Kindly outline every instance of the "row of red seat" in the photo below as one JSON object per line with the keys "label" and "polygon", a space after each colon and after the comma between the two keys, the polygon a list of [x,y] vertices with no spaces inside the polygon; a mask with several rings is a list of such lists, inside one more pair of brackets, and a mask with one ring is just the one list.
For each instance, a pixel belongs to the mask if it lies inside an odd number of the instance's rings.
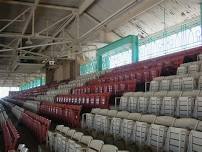
{"label": "row of red seat", "polygon": [[78,87],[74,89],[73,88],[72,94],[76,95],[81,94],[99,93],[110,93],[115,95],[120,94],[122,94],[124,92],[134,92],[136,89],[136,80],[127,80],[129,81],[124,81],[107,83],[94,85],[85,85],[87,86]]}
{"label": "row of red seat", "polygon": [[8,152],[10,150],[15,150],[16,148],[17,143],[19,138],[20,138],[20,136],[12,122],[9,120],[5,121],[5,122],[1,124],[2,132],[3,132],[4,144],[4,148],[5,152]]}
{"label": "row of red seat", "polygon": [[50,125],[50,120],[47,119],[31,112],[27,111],[26,110],[23,114],[22,112],[21,122],[28,128],[29,128],[37,139],[39,143],[42,143],[46,141],[46,140],[48,129]]}
{"label": "row of red seat", "polygon": [[99,94],[89,94],[73,95],[59,95],[55,97],[55,102],[58,103],[68,104],[75,105],[81,105],[85,108],[109,108],[109,102],[111,94],[109,93],[101,93]]}
{"label": "row of red seat", "polygon": [[66,123],[70,126],[73,127],[80,127],[80,114],[82,106],[76,105],[68,105],[52,103],[44,102],[40,105],[39,112],[40,114],[45,115],[52,119],[54,119],[58,121],[62,121]]}
{"label": "row of red seat", "polygon": [[150,81],[154,78],[158,76],[160,76],[161,70],[161,68],[157,69],[158,68],[154,68],[152,69],[142,69],[141,71],[139,70],[128,71],[107,76],[103,77],[99,78],[101,79],[92,80],[88,83],[89,85],[98,84],[99,84],[107,83],[112,82],[110,83],[115,82],[115,83],[118,82],[131,80],[135,80],[139,83]]}

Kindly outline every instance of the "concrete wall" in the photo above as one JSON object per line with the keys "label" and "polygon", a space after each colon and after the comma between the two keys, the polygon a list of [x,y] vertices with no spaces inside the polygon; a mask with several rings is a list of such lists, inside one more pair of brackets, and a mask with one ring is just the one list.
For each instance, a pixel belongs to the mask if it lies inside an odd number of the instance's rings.
{"label": "concrete wall", "polygon": [[49,83],[53,81],[57,81],[58,82],[64,80],[74,80],[79,74],[79,64],[74,60],[70,61],[67,61],[63,62],[56,66],[58,67],[55,68],[50,70],[46,70],[46,79],[47,83]]}

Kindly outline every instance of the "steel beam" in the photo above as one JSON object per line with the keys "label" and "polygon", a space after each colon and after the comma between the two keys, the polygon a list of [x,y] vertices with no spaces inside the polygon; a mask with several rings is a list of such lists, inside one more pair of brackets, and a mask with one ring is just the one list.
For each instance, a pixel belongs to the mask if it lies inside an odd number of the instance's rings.
{"label": "steel beam", "polygon": [[16,33],[7,33],[3,32],[5,33],[0,33],[0,37],[16,38],[20,39],[18,38],[25,38],[29,39],[27,38],[34,39],[44,39],[59,40],[63,40],[63,38],[56,38],[48,36],[41,35],[37,35],[36,33],[36,35],[28,34],[24,35],[26,34]]}
{"label": "steel beam", "polygon": [[[35,1],[31,9],[31,11],[29,15],[26,20],[26,22],[22,30],[22,35],[25,34],[26,31],[28,27],[31,20],[32,20],[33,14],[34,14],[37,7],[37,5],[38,5],[40,0],[35,0]],[[16,45],[16,47],[18,47],[20,42],[21,42],[21,39],[19,39]]]}
{"label": "steel beam", "polygon": [[25,10],[16,17],[3,27],[0,29],[0,32],[4,31],[5,29],[13,23],[19,18],[30,10],[32,8],[29,8]]}
{"label": "steel beam", "polygon": [[[43,4],[38,4],[38,7],[46,8],[55,9],[69,11],[77,11],[78,9],[77,8],[62,6],[57,5]],[[30,2],[25,2],[10,0],[4,0],[6,1],[2,0],[4,1],[0,1],[0,3],[4,3],[9,4],[17,5],[32,6],[35,4]]]}
{"label": "steel beam", "polygon": [[[54,45],[58,45],[63,44],[70,43],[73,41],[62,41],[64,42],[59,42],[49,43],[36,45],[30,46],[21,47],[17,48],[4,49],[0,50],[0,52],[6,52],[19,50],[24,51],[28,53],[32,53],[33,52],[26,51],[23,49],[27,49],[41,47]],[[42,55],[41,53],[40,55]],[[43,56],[45,56],[44,54]]]}
{"label": "steel beam", "polygon": [[36,34],[38,35],[42,34],[42,33],[47,31],[55,26],[59,23],[60,23],[65,20],[70,18],[72,14],[69,15],[64,17],[60,19],[54,23],[49,26],[45,28]]}
{"label": "steel beam", "polygon": [[[73,14],[70,19],[65,22],[52,36],[53,37],[57,37],[58,34],[71,22],[76,16],[77,15]],[[41,49],[39,51],[40,54],[46,47],[47,46],[45,46],[41,47]],[[48,43],[52,41],[48,40],[44,43]],[[65,44],[65,43],[64,42],[64,44]]]}

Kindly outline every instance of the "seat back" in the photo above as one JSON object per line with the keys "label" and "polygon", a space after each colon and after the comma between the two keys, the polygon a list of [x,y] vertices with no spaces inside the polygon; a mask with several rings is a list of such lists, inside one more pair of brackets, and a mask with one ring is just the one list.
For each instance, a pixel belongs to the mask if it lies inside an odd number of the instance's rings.
{"label": "seat back", "polygon": [[174,151],[182,152],[186,152],[187,150],[188,139],[189,131],[186,129],[171,127],[169,127],[166,138],[164,148],[165,151],[171,151],[176,152]]}
{"label": "seat back", "polygon": [[151,126],[150,126],[148,135],[147,140],[147,145],[151,146],[154,151],[162,151],[165,141],[167,133],[168,127],[161,125],[151,124]]}
{"label": "seat back", "polygon": [[126,109],[130,112],[137,112],[138,110],[137,111],[138,103],[138,98],[140,97],[135,97],[131,96],[133,97],[129,97],[128,105],[128,109]]}
{"label": "seat back", "polygon": [[174,78],[176,79],[172,79],[171,84],[171,90],[174,91],[178,91],[182,89],[182,79],[180,78]]}
{"label": "seat back", "polygon": [[189,135],[189,139],[188,152],[201,152],[202,150],[202,132],[197,131],[193,130],[192,130]]}
{"label": "seat back", "polygon": [[162,102],[162,98],[158,97],[150,97],[148,108],[148,113],[155,114],[155,115],[159,115]]}
{"label": "seat back", "polygon": [[127,141],[126,142],[130,140],[132,133],[133,127],[135,123],[133,120],[124,119],[121,126],[121,137],[125,140],[123,141]]}
{"label": "seat back", "polygon": [[133,129],[132,133],[131,140],[136,143],[139,143],[140,145],[145,144],[146,141],[149,128],[149,124],[145,123],[146,122],[141,122],[137,121],[134,126]]}
{"label": "seat back", "polygon": [[195,102],[193,116],[197,119],[202,120],[202,97],[201,96],[197,96],[199,97],[196,97]]}
{"label": "seat back", "polygon": [[194,105],[194,98],[190,97],[179,97],[177,101],[176,114],[176,116],[183,117],[190,117],[192,116],[192,112]]}
{"label": "seat back", "polygon": [[148,106],[149,100],[149,98],[147,97],[139,97],[138,101],[138,105],[137,109],[139,113],[147,113]]}
{"label": "seat back", "polygon": [[193,90],[197,88],[196,85],[196,80],[192,77],[183,77],[182,80],[182,90],[186,91],[187,90]]}
{"label": "seat back", "polygon": [[176,98],[172,97],[164,97],[162,101],[161,112],[160,110],[161,115],[172,116],[174,116],[177,102]]}
{"label": "seat back", "polygon": [[154,80],[150,82],[150,91],[153,92],[157,92],[159,89],[159,82],[161,81]]}
{"label": "seat back", "polygon": [[188,69],[187,66],[182,66],[178,67],[177,71],[177,75],[182,75],[187,74]]}
{"label": "seat back", "polygon": [[170,90],[170,86],[171,82],[169,79],[164,79],[166,80],[161,80],[160,85],[160,91],[169,91]]}
{"label": "seat back", "polygon": [[119,109],[120,110],[127,110],[128,104],[128,98],[130,97],[126,96],[122,96],[120,100]]}

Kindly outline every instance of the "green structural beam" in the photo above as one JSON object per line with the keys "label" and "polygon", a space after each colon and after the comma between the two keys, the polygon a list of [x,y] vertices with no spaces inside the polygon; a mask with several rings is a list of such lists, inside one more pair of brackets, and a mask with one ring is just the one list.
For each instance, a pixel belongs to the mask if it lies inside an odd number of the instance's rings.
{"label": "green structural beam", "polygon": [[138,62],[139,57],[138,42],[138,37],[133,35],[130,35],[114,42],[112,42],[112,43],[97,50],[96,59],[97,57],[97,67],[98,71],[99,71],[103,70],[102,63],[103,65],[102,56],[107,54],[111,52],[110,51],[120,48],[125,45],[127,44],[131,45],[132,53],[132,57],[131,55],[132,61],[133,63]]}

